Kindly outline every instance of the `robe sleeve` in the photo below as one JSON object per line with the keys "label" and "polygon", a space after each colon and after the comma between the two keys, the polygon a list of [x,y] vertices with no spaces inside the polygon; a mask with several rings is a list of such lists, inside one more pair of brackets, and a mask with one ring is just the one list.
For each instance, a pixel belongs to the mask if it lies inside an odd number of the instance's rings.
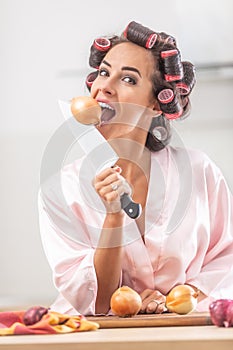
{"label": "robe sleeve", "polygon": [[208,296],[208,297],[198,304],[198,311],[206,310],[211,301],[222,298],[228,298],[232,299],[233,293],[233,203],[232,194],[220,170],[210,160],[209,163],[205,170],[206,174],[205,176],[206,182],[207,194],[209,210],[209,241],[208,248],[206,252],[200,272],[197,276],[189,278],[186,282],[197,287]]}
{"label": "robe sleeve", "polygon": [[[77,218],[77,211],[75,216],[68,206],[63,203],[57,194],[53,190],[45,191],[39,191],[38,203],[39,213],[39,220],[42,243],[46,256],[53,273],[54,283],[64,301],[64,308],[67,302],[79,313],[85,315],[95,315],[95,304],[97,292],[97,280],[94,265],[94,248],[92,248],[86,227],[81,217]],[[78,240],[71,238],[78,234]],[[67,312],[61,309],[57,311]]]}

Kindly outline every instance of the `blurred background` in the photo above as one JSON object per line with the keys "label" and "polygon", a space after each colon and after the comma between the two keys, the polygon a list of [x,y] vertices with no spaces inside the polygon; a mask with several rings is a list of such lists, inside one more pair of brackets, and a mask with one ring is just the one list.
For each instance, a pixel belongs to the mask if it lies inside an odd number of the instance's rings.
{"label": "blurred background", "polygon": [[107,34],[120,34],[130,21],[134,20],[156,31],[164,31],[176,37],[183,59],[192,61],[196,65],[197,75],[197,83],[191,97],[192,105],[192,115],[183,122],[176,122],[175,128],[186,146],[202,149],[217,163],[228,181],[229,187],[233,190],[233,164],[232,160],[233,138],[233,117],[232,112],[233,90],[233,4],[232,0],[202,0],[188,1],[182,0],[150,1],[120,0],[112,2],[102,0],[96,1],[88,0],[81,3],[77,0],[0,0],[0,170],[0,233],[1,237],[0,252],[0,309],[15,308],[37,304],[48,305],[57,294],[52,282],[52,275],[42,248],[39,231],[37,205],[37,198],[40,182],[40,168],[44,152],[49,141],[64,120],[59,109],[58,100],[86,94],[85,79],[89,71],[88,62],[89,49],[95,37]]}

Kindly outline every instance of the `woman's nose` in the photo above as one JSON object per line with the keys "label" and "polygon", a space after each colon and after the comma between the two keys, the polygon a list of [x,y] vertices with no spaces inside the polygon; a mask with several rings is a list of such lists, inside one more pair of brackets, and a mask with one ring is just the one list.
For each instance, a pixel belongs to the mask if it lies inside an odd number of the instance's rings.
{"label": "woman's nose", "polygon": [[99,89],[101,91],[105,94],[110,95],[114,95],[115,93],[115,88],[113,83],[114,82],[110,80],[112,79],[105,79],[105,81],[103,82],[101,82]]}

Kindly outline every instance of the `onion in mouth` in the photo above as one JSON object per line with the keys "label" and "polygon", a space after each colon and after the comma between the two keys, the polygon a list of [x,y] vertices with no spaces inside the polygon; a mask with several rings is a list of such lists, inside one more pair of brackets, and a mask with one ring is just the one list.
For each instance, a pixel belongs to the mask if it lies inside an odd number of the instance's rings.
{"label": "onion in mouth", "polygon": [[88,125],[96,125],[100,123],[101,109],[101,108],[97,101],[90,96],[79,96],[71,99],[71,110],[72,114],[77,121],[83,124]]}

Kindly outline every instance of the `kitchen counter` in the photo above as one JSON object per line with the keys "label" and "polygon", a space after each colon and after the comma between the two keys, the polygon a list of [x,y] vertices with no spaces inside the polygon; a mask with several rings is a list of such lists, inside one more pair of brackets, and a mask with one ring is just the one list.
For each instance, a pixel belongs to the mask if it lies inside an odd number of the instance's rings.
{"label": "kitchen counter", "polygon": [[0,337],[0,350],[94,350],[147,350],[151,349],[156,350],[208,350],[233,350],[233,328],[220,328],[213,325],[206,325],[204,326],[182,326],[160,327],[113,328],[101,328],[95,331],[84,332],[68,334],[50,335],[4,336]]}

